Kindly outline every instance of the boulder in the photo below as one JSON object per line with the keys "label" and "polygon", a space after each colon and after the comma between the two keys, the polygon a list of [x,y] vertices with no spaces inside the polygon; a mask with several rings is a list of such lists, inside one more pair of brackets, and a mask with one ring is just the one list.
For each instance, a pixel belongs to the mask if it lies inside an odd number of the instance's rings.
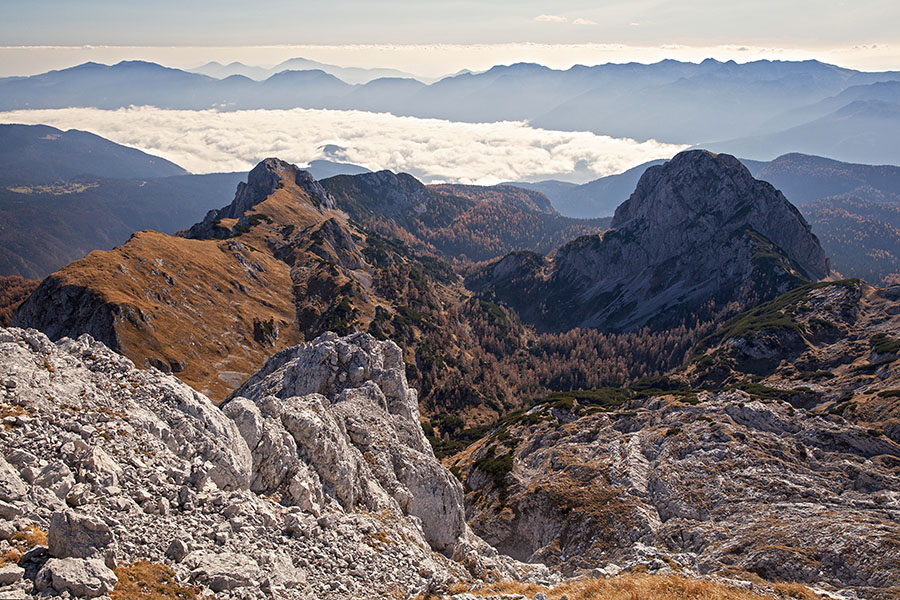
{"label": "boulder", "polygon": [[96,559],[66,558],[50,558],[38,573],[35,579],[35,587],[39,592],[61,594],[66,592],[78,598],[93,598],[110,594],[118,580],[115,574],[102,560]]}
{"label": "boulder", "polygon": [[12,502],[21,499],[27,491],[27,487],[20,477],[18,472],[4,459],[0,456],[0,500],[7,502]]}
{"label": "boulder", "polygon": [[102,558],[112,569],[115,565],[115,556],[116,550],[114,534],[108,525],[99,519],[72,511],[53,513],[48,534],[48,546],[50,555],[57,558]]}
{"label": "boulder", "polygon": [[54,461],[41,470],[34,481],[34,486],[45,488],[53,493],[60,500],[64,499],[75,484],[75,479],[74,475],[68,466],[62,461]]}
{"label": "boulder", "polygon": [[7,564],[0,567],[0,586],[8,586],[16,583],[22,579],[25,573],[24,569],[15,564]]}
{"label": "boulder", "polygon": [[408,387],[402,353],[397,345],[362,333],[343,337],[328,332],[311,342],[277,353],[235,393],[222,409],[237,425],[252,452],[255,474],[250,488],[259,493],[276,494],[302,509],[314,512],[329,501],[336,501],[345,511],[361,507],[372,512],[392,508],[418,519],[425,537],[433,549],[451,554],[466,532],[461,484],[437,460],[421,429],[416,391]]}
{"label": "boulder", "polygon": [[215,592],[222,592],[238,588],[257,587],[261,572],[258,564],[248,556],[231,552],[216,552],[192,552],[184,561],[191,570],[190,578],[192,582],[204,584]]}

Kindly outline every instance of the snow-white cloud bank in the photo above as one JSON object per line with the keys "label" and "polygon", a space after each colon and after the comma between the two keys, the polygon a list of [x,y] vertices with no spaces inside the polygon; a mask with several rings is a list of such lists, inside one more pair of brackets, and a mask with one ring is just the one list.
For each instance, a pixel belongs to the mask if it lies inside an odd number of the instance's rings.
{"label": "snow-white cloud bank", "polygon": [[[623,171],[652,159],[671,157],[684,147],[652,141],[641,142],[583,132],[565,132],[532,128],[524,122],[465,123],[355,111],[294,109],[290,110],[198,111],[134,107],[116,110],[81,108],[0,112],[0,123],[47,124],[62,129],[81,129],[170,160],[195,173],[250,170],[259,160],[272,155],[300,165],[317,158],[330,158],[361,165],[373,170],[385,169],[408,172],[424,180],[488,184],[497,182],[563,178],[580,182]],[[339,146],[339,153],[326,152],[325,145]]]}

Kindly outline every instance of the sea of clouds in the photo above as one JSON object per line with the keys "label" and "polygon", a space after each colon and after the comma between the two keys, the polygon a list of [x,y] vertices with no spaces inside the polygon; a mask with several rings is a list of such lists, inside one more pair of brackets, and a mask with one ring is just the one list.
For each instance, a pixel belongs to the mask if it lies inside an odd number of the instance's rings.
{"label": "sea of clouds", "polygon": [[583,132],[565,132],[532,128],[525,122],[465,123],[355,111],[296,109],[287,110],[199,111],[135,107],[116,110],[81,108],[0,112],[1,123],[47,124],[62,129],[81,129],[170,160],[195,173],[247,171],[263,158],[273,156],[302,165],[321,157],[360,165],[373,170],[386,169],[411,173],[427,182],[443,181],[480,184],[559,178],[580,182],[619,172],[654,159],[671,157],[685,147],[651,141],[641,142]]}

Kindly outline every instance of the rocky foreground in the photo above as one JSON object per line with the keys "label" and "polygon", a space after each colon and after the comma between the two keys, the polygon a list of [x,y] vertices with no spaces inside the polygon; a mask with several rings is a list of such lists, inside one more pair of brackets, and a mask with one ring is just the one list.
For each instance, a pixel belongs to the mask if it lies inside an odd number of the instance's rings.
{"label": "rocky foreground", "polygon": [[470,524],[483,539],[517,559],[555,565],[569,571],[611,563],[631,567],[638,563],[653,569],[798,582],[855,598],[898,598],[900,584],[900,446],[881,432],[859,427],[834,414],[814,414],[780,400],[759,398],[739,391],[655,394],[622,402],[596,396],[561,398],[514,417],[455,459],[466,485]]}
{"label": "rocky foreground", "polygon": [[121,578],[130,584],[148,572],[162,574],[170,589],[213,594],[218,598],[367,598],[442,590],[454,582],[485,577],[553,581],[546,568],[520,564],[499,554],[468,530],[462,506],[462,486],[436,459],[420,427],[416,393],[407,386],[400,348],[362,333],[339,339],[334,333],[277,354],[221,408],[177,379],[153,369],[141,370],[87,335],[55,343],[34,330],[0,329],[0,521],[0,598],[61,594],[88,598],[109,595]]}
{"label": "rocky foreground", "polygon": [[811,417],[786,405],[753,401],[741,392],[691,398],[654,398],[600,411],[567,401],[542,406],[509,422],[460,456],[458,474],[465,480],[474,535],[466,521],[463,484],[436,460],[420,426],[416,392],[408,387],[400,347],[363,333],[340,338],[334,333],[277,353],[221,407],[161,370],[137,370],[133,363],[86,335],[54,343],[36,330],[0,329],[0,598],[59,597],[130,599],[135,598],[412,598],[436,594],[460,600],[480,598],[708,598],[712,600],[757,600],[768,597],[818,598],[804,586],[773,586],[759,577],[813,583],[834,598],[888,598],[897,591],[898,444],[834,418]]}

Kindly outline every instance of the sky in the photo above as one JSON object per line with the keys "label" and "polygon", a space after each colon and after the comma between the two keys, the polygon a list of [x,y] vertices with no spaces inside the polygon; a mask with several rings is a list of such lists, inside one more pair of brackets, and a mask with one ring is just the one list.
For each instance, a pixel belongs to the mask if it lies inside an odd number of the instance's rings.
{"label": "sky", "polygon": [[268,0],[264,3],[227,0],[146,0],[140,3],[111,0],[0,0],[0,75],[24,75],[92,60],[112,62],[126,58],[142,58],[184,68],[215,60],[235,60],[268,66],[297,55],[345,65],[394,67],[436,77],[465,68],[479,70],[495,64],[527,60],[558,67],[613,61],[652,62],[666,57],[697,61],[709,56],[743,62],[757,58],[816,58],[864,70],[900,69],[900,2],[893,0],[759,0],[733,3],[720,0],[559,0],[552,2],[529,0],[419,0],[310,0],[304,1]]}

